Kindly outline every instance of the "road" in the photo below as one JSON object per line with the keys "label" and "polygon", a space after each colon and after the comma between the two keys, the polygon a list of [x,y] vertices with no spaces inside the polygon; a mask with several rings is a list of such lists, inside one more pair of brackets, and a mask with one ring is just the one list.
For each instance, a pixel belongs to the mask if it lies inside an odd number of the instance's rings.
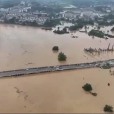
{"label": "road", "polygon": [[111,67],[114,67],[114,59],[110,59],[112,60],[99,61],[87,63],[74,64],[64,65],[52,66],[42,67],[34,68],[22,69],[16,70],[6,71],[0,72],[0,77],[4,77],[19,76],[25,75],[36,74],[42,73],[53,72],[61,71],[70,70],[76,70],[80,69],[95,68],[101,68],[102,65],[108,63],[109,63]]}

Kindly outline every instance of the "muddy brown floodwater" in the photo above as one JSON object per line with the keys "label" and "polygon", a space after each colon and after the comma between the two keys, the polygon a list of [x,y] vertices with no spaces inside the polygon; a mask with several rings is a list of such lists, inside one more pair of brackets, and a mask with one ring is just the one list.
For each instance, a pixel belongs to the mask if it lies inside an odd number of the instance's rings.
{"label": "muddy brown floodwater", "polygon": [[[109,70],[93,69],[89,69],[85,70],[80,70],[68,71],[56,73],[45,74],[26,76],[22,77],[0,78],[0,112],[3,113],[7,112],[14,113],[24,113],[32,112],[36,113],[45,112],[49,113],[57,112],[55,113],[62,112],[75,112],[79,113],[83,112],[90,113],[94,113],[103,112],[103,107],[107,104],[114,106],[114,76],[110,74]],[[26,27],[14,25],[5,25],[1,24],[0,27],[0,71],[19,69],[25,68],[46,66],[64,64],[88,62],[109,59],[114,59],[114,53],[102,53],[99,55],[95,55],[95,56],[88,54],[83,51],[84,48],[90,48],[88,47],[97,48],[107,48],[109,44],[114,45],[114,39],[110,39],[106,40],[102,39],[89,37],[87,34],[78,32],[72,34],[79,38],[73,39],[71,34],[63,35],[57,35],[50,31],[46,31],[39,29],[41,28]],[[52,47],[56,45],[60,47],[60,51],[64,52],[67,56],[67,62],[61,63],[57,60],[58,53],[52,52]],[[91,83],[93,87],[93,91],[97,93],[99,96],[95,97],[83,91],[82,86],[86,83]],[[110,82],[110,86],[106,85]]]}
{"label": "muddy brown floodwater", "polygon": [[[106,104],[114,106],[114,76],[110,76],[109,70],[93,69],[89,69],[87,70],[81,70],[64,72],[45,74],[28,76],[16,78],[1,78],[0,81],[0,112],[5,113],[5,112],[16,113],[16,112],[21,113],[26,113],[31,112],[38,113],[52,113],[67,112],[88,113],[101,113],[103,112],[103,108]],[[82,88],[82,86],[86,83],[91,83],[93,88],[93,92],[96,92],[98,95],[95,97],[85,92]],[[110,86],[106,85],[110,82]]]}
{"label": "muddy brown floodwater", "polygon": [[[109,43],[111,43],[112,46],[114,43],[114,39],[110,39],[106,40],[97,38],[92,39],[92,37],[89,37],[87,34],[83,33],[77,32],[72,35],[75,35],[79,37],[78,39],[70,37],[72,36],[71,34],[61,35],[54,34],[53,32],[49,31],[45,31],[38,28],[28,27],[19,26],[15,25],[5,25],[1,24],[0,27],[0,71],[16,69],[33,67],[37,67],[54,65],[75,63],[88,62],[100,60],[110,59],[114,58],[114,53],[103,53],[100,55],[95,56],[86,54],[83,50],[85,48],[93,47],[94,48],[107,48]],[[63,63],[58,62],[58,53],[53,53],[52,51],[52,47],[56,45],[59,46],[60,50],[61,53],[61,51],[64,52],[67,56],[67,62]]]}

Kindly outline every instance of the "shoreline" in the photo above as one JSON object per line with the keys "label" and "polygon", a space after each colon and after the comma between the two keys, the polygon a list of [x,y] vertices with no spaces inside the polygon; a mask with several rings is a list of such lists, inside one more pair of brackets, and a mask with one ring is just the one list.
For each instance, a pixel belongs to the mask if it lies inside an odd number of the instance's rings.
{"label": "shoreline", "polygon": [[[27,27],[36,28],[44,30],[49,30],[50,28],[54,28],[53,27],[49,27],[37,26],[33,26],[27,25],[17,24],[5,23],[0,22],[1,25],[12,25],[16,26]],[[52,30],[50,30],[50,31],[51,31]]]}

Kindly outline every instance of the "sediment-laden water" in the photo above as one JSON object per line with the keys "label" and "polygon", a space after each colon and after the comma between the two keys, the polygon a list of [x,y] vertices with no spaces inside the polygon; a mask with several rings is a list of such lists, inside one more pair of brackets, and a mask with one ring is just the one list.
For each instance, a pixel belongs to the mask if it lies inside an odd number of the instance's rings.
{"label": "sediment-laden water", "polygon": [[[89,62],[108,59],[113,59],[114,57],[114,53],[108,52],[110,53],[102,53],[99,55],[95,54],[97,55],[88,54],[83,51],[85,47],[86,48],[92,47],[93,48],[107,48],[110,42],[111,47],[114,43],[114,39],[108,39],[108,40],[97,38],[95,37],[94,39],[86,34],[84,33],[77,32],[63,35],[59,35],[55,34],[51,31],[47,31],[37,28],[30,27],[26,27],[14,25],[7,25],[1,24],[0,27],[0,71],[11,70],[26,68],[33,67],[38,67],[55,65],[64,64],[73,64],[85,62]],[[55,46],[55,45],[59,46],[60,50],[58,51],[65,53],[67,56],[67,61],[62,63],[61,64],[58,60],[58,53],[54,53],[52,50],[53,46]],[[72,35],[78,36],[78,38],[72,38]]]}
{"label": "sediment-laden water", "polygon": [[[57,73],[51,73],[21,77],[3,78],[0,79],[0,112],[3,113],[7,112],[14,113],[30,113],[32,112],[36,113],[40,112],[45,113],[73,112],[82,113],[103,113],[103,108],[106,104],[114,106],[114,102],[113,98],[114,94],[114,79],[113,75],[111,75],[109,70],[93,69],[86,69],[88,70],[69,71]],[[66,64],[72,64],[102,60],[109,59],[114,59],[114,53],[110,52],[104,52],[100,54],[96,54],[94,55],[85,53],[83,50],[90,47],[95,48],[107,48],[110,42],[111,47],[114,43],[114,39],[108,39],[108,40],[97,38],[98,37],[93,38],[84,33],[77,32],[64,35],[59,35],[55,34],[51,31],[45,31],[39,28],[27,27],[20,26],[14,25],[5,25],[1,24],[0,27],[0,71],[12,70],[19,69],[34,67],[38,67],[55,65]],[[67,61],[60,63],[57,58],[58,54],[52,51],[52,47],[56,45],[59,46],[60,50],[59,52],[64,52],[67,56]],[[93,88],[93,92],[95,92],[99,95],[95,97],[83,91],[82,86],[86,83],[91,83]],[[73,35],[78,36],[78,38],[72,38]],[[106,85],[110,82],[110,86]]]}

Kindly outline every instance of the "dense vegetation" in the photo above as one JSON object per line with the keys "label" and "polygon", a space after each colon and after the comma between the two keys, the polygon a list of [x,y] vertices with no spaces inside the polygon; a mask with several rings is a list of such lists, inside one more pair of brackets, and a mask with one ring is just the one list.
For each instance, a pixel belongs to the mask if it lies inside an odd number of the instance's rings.
{"label": "dense vegetation", "polygon": [[105,105],[104,110],[106,112],[113,112],[113,107],[108,105]]}
{"label": "dense vegetation", "polygon": [[59,51],[59,47],[58,46],[54,46],[52,50],[55,51]]}
{"label": "dense vegetation", "polygon": [[60,54],[59,52],[58,59],[60,61],[66,61],[67,58],[65,54],[61,52]]}
{"label": "dense vegetation", "polygon": [[60,20],[56,19],[52,20],[47,20],[44,24],[43,26],[46,27],[53,27],[59,24],[60,24]]}
{"label": "dense vegetation", "polygon": [[91,30],[88,34],[88,35],[93,36],[100,37],[98,38],[103,38],[108,39],[105,37],[114,38],[114,36],[112,35],[103,33],[102,31],[96,30],[92,29],[94,30]]}
{"label": "dense vegetation", "polygon": [[92,84],[86,83],[82,88],[86,91],[90,93],[91,95],[96,96],[97,96],[97,93],[93,93],[92,91],[93,89],[91,85]]}
{"label": "dense vegetation", "polygon": [[90,92],[92,91],[92,87],[91,84],[87,84],[89,83],[86,84],[82,87],[85,91]]}
{"label": "dense vegetation", "polygon": [[77,24],[72,26],[68,29],[71,31],[73,31],[78,30],[83,28],[83,25],[81,24]]}
{"label": "dense vegetation", "polygon": [[21,23],[17,22],[20,21],[14,17],[14,18],[7,20],[5,20],[5,23],[10,24],[18,24],[23,25],[34,26],[38,27],[42,25],[38,25],[36,21],[30,22],[26,21]]}
{"label": "dense vegetation", "polygon": [[68,34],[70,32],[68,32],[66,27],[64,28],[62,29],[64,30],[59,30],[59,28],[58,26],[58,30],[54,30],[53,32],[57,34]]}
{"label": "dense vegetation", "polygon": [[94,21],[89,19],[90,20],[78,19],[76,22],[81,25],[85,26],[86,25],[94,25]]}
{"label": "dense vegetation", "polygon": [[7,20],[5,20],[5,23],[12,24],[16,24],[27,25],[31,26],[44,27],[53,27],[59,24],[60,24],[60,20],[54,19],[56,20],[48,20],[43,24],[45,25],[38,25],[36,21],[30,22],[26,21],[21,23],[22,22],[18,22],[18,18],[17,20],[14,16],[14,18]]}
{"label": "dense vegetation", "polygon": [[91,30],[88,34],[88,35],[92,36],[101,37],[99,38],[104,38],[105,34],[101,31],[97,30]]}
{"label": "dense vegetation", "polygon": [[[85,26],[88,25],[94,25],[94,22],[91,20],[86,21],[82,19],[79,19],[75,22],[77,23],[69,28],[71,32],[72,31],[73,31],[81,29]],[[72,21],[72,23],[73,23],[73,22]]]}

